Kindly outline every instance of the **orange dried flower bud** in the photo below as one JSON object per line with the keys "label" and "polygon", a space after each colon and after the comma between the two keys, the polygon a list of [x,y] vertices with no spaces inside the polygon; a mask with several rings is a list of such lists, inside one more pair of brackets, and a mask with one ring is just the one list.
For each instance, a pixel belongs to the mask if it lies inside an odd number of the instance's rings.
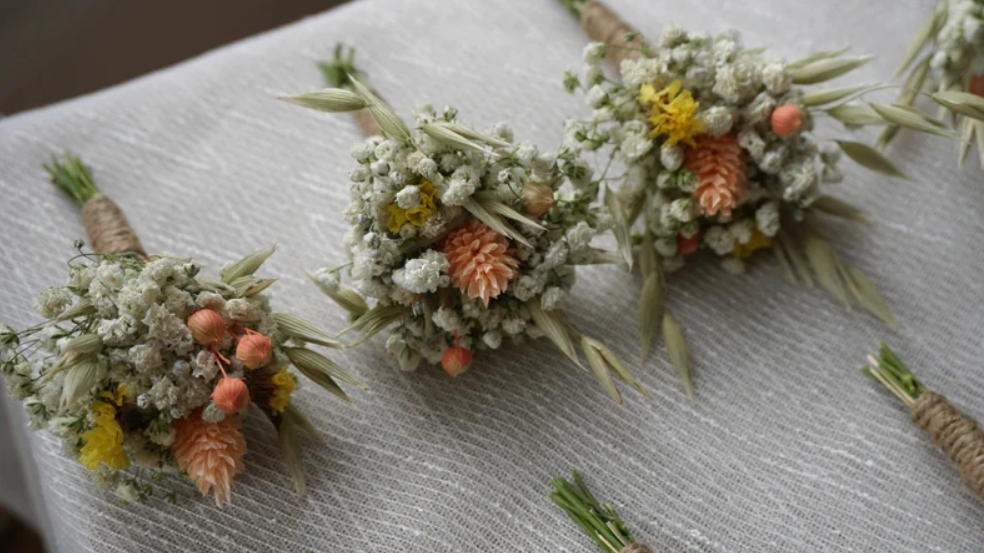
{"label": "orange dried flower bud", "polygon": [[774,109],[771,118],[771,127],[774,133],[779,136],[786,137],[795,135],[800,131],[803,125],[803,118],[799,107],[793,104],[784,104]]}
{"label": "orange dried flower bud", "polygon": [[250,394],[243,378],[229,378],[227,377],[220,380],[218,384],[214,389],[211,397],[217,408],[229,415],[233,415],[243,410],[250,402]]}
{"label": "orange dried flower bud", "polygon": [[686,237],[681,234],[677,236],[678,252],[682,255],[688,255],[697,251],[700,241],[699,235],[696,234],[689,238]]}
{"label": "orange dried flower bud", "polygon": [[529,181],[524,187],[521,195],[525,205],[526,212],[535,217],[540,217],[549,211],[554,204],[554,191],[550,186],[544,183]]}
{"label": "orange dried flower bud", "polygon": [[453,346],[446,349],[442,356],[442,367],[451,377],[455,377],[467,371],[471,363],[473,355],[471,351],[458,346]]}
{"label": "orange dried flower bud", "polygon": [[265,365],[269,361],[271,350],[271,339],[264,335],[256,332],[250,332],[239,341],[236,352],[236,357],[249,369],[256,369]]}
{"label": "orange dried flower bud", "polygon": [[226,325],[225,321],[216,311],[209,309],[201,309],[192,314],[189,318],[187,324],[196,343],[207,347],[216,345],[224,338],[226,331]]}
{"label": "orange dried flower bud", "polygon": [[969,84],[968,89],[970,93],[980,96],[984,96],[984,75],[978,75],[971,78]]}

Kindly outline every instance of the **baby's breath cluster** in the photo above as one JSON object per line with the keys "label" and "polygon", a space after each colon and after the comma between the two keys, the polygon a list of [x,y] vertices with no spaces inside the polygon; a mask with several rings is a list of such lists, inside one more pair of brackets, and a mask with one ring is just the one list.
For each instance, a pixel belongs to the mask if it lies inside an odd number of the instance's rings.
{"label": "baby's breath cluster", "polygon": [[200,276],[198,266],[189,260],[170,256],[100,255],[81,253],[69,263],[66,285],[41,292],[36,301],[36,310],[47,322],[20,331],[0,326],[0,367],[9,396],[23,401],[33,429],[47,429],[63,441],[65,452],[93,471],[96,482],[114,486],[122,500],[145,499],[153,490],[151,480],[169,472],[186,473],[204,494],[213,487],[217,504],[228,498],[232,478],[243,469],[241,458],[246,446],[238,424],[246,406],[254,404],[283,431],[300,417],[289,402],[298,381],[287,368],[292,362],[305,374],[322,375],[308,357],[321,355],[288,343],[290,339],[333,344],[302,319],[292,315],[272,313],[268,297],[262,293],[273,281],[252,275],[273,251],[270,247],[222,269],[220,280]]}
{"label": "baby's breath cluster", "polygon": [[[295,103],[329,111],[346,111],[347,104],[361,99],[387,136],[373,136],[357,142],[351,152],[356,164],[349,174],[352,194],[343,215],[350,226],[343,243],[350,262],[342,267],[321,270],[312,276],[322,289],[357,316],[351,328],[362,332],[361,341],[385,328],[390,329],[385,348],[396,357],[402,370],[414,370],[421,362],[438,363],[453,377],[467,369],[475,351],[497,350],[505,344],[548,336],[571,358],[575,358],[570,336],[577,333],[559,314],[575,281],[575,265],[615,262],[614,256],[590,245],[595,236],[612,228],[610,211],[596,203],[599,183],[588,166],[565,145],[556,153],[542,151],[530,142],[515,143],[512,130],[503,122],[481,132],[460,121],[455,108],[445,108],[439,113],[427,104],[414,108],[412,129],[354,79],[354,92],[334,89],[289,98]],[[351,287],[341,284],[342,271],[351,276]]]}

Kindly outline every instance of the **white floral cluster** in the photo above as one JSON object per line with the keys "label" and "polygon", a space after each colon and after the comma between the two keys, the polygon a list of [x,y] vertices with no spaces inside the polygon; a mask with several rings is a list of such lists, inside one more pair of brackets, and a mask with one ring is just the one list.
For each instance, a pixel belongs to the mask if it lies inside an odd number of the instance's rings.
{"label": "white floral cluster", "polygon": [[[606,79],[601,69],[607,46],[597,42],[585,47],[581,73],[566,72],[564,83],[569,92],[581,88],[594,115],[587,121],[568,121],[565,144],[576,152],[608,152],[616,165],[625,165],[620,176],[606,179],[629,207],[643,202],[641,210],[669,271],[684,264],[679,249],[681,242],[697,241],[697,246],[730,258],[728,262],[733,268],[742,265],[731,255],[755,236],[774,237],[780,228],[780,213],[787,211],[797,218],[819,197],[820,182],[839,182],[842,177],[838,167],[839,151],[821,150],[810,133],[813,123],[806,108],[798,103],[803,91],[793,86],[787,60],[769,51],[745,48],[735,30],[711,36],[669,25],[658,42],[634,59],[626,59],[621,66],[622,84]],[[693,118],[702,136],[735,138],[740,147],[745,181],[740,195],[727,212],[705,215],[700,208],[697,175],[686,166],[689,140],[669,141],[667,135],[656,131],[650,119],[652,106],[643,99],[643,86],[659,92],[679,83],[679,93],[689,93],[697,104]],[[772,115],[777,106],[797,106],[801,127],[794,134],[778,135],[772,128]]]}
{"label": "white floral cluster", "polygon": [[[146,262],[130,256],[99,256],[95,261],[71,262],[66,286],[43,291],[37,299],[36,310],[48,321],[34,332],[19,333],[0,325],[0,354],[7,391],[13,398],[23,400],[33,428],[46,428],[63,439],[70,456],[78,457],[82,434],[95,425],[94,402],[125,390],[126,398],[133,398],[136,409],[121,416],[133,418],[125,427],[124,448],[138,465],[160,468],[174,468],[169,448],[175,436],[170,423],[212,403],[210,397],[221,374],[214,352],[195,343],[186,321],[199,308],[213,309],[225,319],[227,324],[258,331],[278,343],[277,330],[265,295],[244,296],[228,286],[202,284],[196,277],[199,268],[187,260],[160,256]],[[63,390],[67,379],[83,368],[69,366],[74,355],[85,354],[96,374],[93,385],[70,404],[64,405]],[[236,346],[230,332],[214,349],[228,359],[229,376],[241,376],[245,369],[234,353]],[[40,363],[39,372],[24,352],[32,346],[23,342],[30,336],[39,350],[48,354]],[[275,346],[272,355],[282,358],[282,352]],[[64,318],[66,311],[75,315]]]}
{"label": "white floral cluster", "polygon": [[[536,299],[546,311],[560,307],[574,282],[574,265],[599,262],[600,252],[589,245],[596,234],[611,227],[611,218],[596,207],[597,185],[588,166],[564,146],[557,154],[542,152],[530,142],[513,143],[513,130],[501,123],[481,134],[470,130],[457,120],[456,110],[447,107],[439,114],[429,104],[414,108],[415,127],[409,140],[404,141],[376,136],[356,143],[351,152],[357,164],[350,172],[352,200],[343,213],[351,227],[344,238],[354,290],[380,307],[401,306],[406,308],[387,341],[387,349],[399,358],[402,369],[413,370],[423,359],[436,363],[449,346],[457,344],[466,349],[497,349],[505,338],[521,340],[542,335],[532,322],[527,303]],[[509,256],[519,262],[505,290],[486,305],[479,299],[470,299],[451,284],[451,264],[443,248],[446,236],[479,215],[496,218],[516,232],[509,239]],[[337,270],[324,269],[314,277],[323,290],[334,294],[339,284]],[[459,140],[424,131],[425,127],[437,125],[459,132]],[[506,209],[528,221],[501,215]]]}
{"label": "white floral cluster", "polygon": [[984,2],[977,0],[940,0],[946,4],[946,17],[935,38],[935,43],[930,59],[931,76],[937,82],[933,89],[944,90],[951,89],[955,84],[965,89],[970,76],[984,75]]}

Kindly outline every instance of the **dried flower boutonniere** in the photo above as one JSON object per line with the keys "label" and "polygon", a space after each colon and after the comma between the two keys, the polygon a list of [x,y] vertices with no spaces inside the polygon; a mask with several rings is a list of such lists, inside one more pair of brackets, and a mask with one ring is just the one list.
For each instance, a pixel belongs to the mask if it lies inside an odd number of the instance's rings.
{"label": "dried flower boutonniere", "polygon": [[[664,273],[681,268],[688,257],[706,250],[721,258],[727,271],[742,272],[753,254],[770,249],[783,264],[792,280],[812,286],[816,281],[846,305],[857,304],[892,326],[895,320],[872,281],[857,268],[843,265],[810,222],[812,214],[823,213],[867,223],[865,212],[822,192],[822,184],[842,181],[838,162],[843,154],[867,168],[896,178],[905,176],[876,150],[857,141],[837,139],[824,148],[812,133],[814,117],[827,115],[853,126],[882,106],[856,105],[851,100],[871,87],[858,86],[808,91],[804,87],[843,75],[869,61],[869,57],[843,57],[840,52],[823,52],[790,63],[768,50],[746,48],[733,30],[712,37],[673,26],[666,28],[657,43],[649,44],[599,1],[567,1],[591,37],[608,42],[594,42],[585,47],[582,73],[567,72],[564,84],[569,91],[582,90],[594,114],[589,121],[569,120],[565,145],[576,154],[596,152],[606,170],[601,174],[602,189],[608,189],[605,202],[624,214],[613,218],[621,249],[635,249],[645,279],[640,302],[641,347],[645,358],[661,327],[668,352],[687,393],[692,392],[686,343],[678,325],[665,307]],[[605,78],[600,66],[606,56],[619,65],[622,83]],[[638,218],[643,221],[635,238],[631,231]]]}
{"label": "dried flower boutonniere", "polygon": [[342,399],[348,399],[335,380],[362,386],[335,363],[304,344],[338,348],[342,345],[302,317],[272,311],[264,292],[275,280],[254,276],[274,248],[259,250],[221,269],[218,279],[203,277],[192,260],[164,255],[148,256],[118,206],[99,192],[90,173],[78,158],[68,154],[63,162],[55,160],[46,167],[54,182],[81,207],[83,222],[96,253],[87,253],[77,241],[78,255],[69,260],[66,286],[47,289],[39,295],[35,307],[46,322],[19,331],[0,324],[0,365],[9,395],[24,402],[33,429],[46,428],[63,440],[66,452],[92,471],[95,482],[113,487],[123,500],[144,500],[155,491],[155,482],[166,473],[184,473],[204,495],[211,490],[218,505],[230,499],[234,477],[244,470],[245,438],[240,431],[241,419],[252,405],[275,425],[289,472],[299,494],[304,494],[305,484],[299,443],[301,430],[318,441],[323,439],[290,400],[299,381],[289,366]]}
{"label": "dried flower boutonniere", "polygon": [[[595,204],[597,184],[589,168],[565,147],[555,154],[542,152],[530,142],[514,143],[511,128],[501,123],[482,133],[464,124],[450,106],[439,113],[426,104],[415,108],[412,128],[363,83],[348,57],[338,50],[335,61],[322,67],[336,88],[284,98],[291,102],[322,111],[368,113],[375,126],[359,123],[364,132],[382,132],[356,143],[351,150],[357,165],[351,171],[351,202],[343,213],[351,227],[343,242],[350,261],[345,266],[319,270],[313,277],[323,291],[356,317],[347,331],[359,332],[358,344],[389,327],[386,349],[396,357],[402,370],[413,370],[422,362],[439,363],[450,376],[458,376],[470,367],[475,353],[500,349],[506,343],[546,337],[578,365],[577,342],[594,373],[616,400],[622,400],[614,381],[618,378],[644,394],[641,384],[610,348],[580,332],[560,312],[575,281],[575,266],[616,262],[613,255],[590,245],[593,238],[613,226],[607,210]],[[340,283],[343,270],[352,278],[353,288]]]}
{"label": "dried flower boutonniere", "polygon": [[[940,0],[930,16],[913,37],[896,73],[896,77],[907,74],[897,103],[911,111],[919,95],[929,95],[941,108],[938,118],[950,113],[953,128],[958,134],[958,161],[962,165],[976,139],[981,164],[984,164],[984,7],[980,2],[972,0]],[[877,145],[886,146],[904,123],[897,122],[881,132]],[[952,131],[935,120],[931,120],[948,134]],[[911,119],[929,117],[915,112]]]}
{"label": "dried flower boutonniere", "polygon": [[882,343],[878,356],[868,356],[869,366],[862,370],[877,380],[910,409],[912,422],[928,433],[932,441],[943,450],[960,473],[964,481],[974,494],[984,501],[984,433],[974,419],[960,412],[942,395],[926,389],[905,364],[889,347]]}

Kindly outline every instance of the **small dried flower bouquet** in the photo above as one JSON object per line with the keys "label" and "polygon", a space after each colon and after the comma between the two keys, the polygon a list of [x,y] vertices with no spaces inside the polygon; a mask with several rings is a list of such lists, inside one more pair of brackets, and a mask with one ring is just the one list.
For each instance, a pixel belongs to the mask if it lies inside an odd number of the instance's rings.
{"label": "small dried flower bouquet", "polygon": [[[80,253],[69,261],[66,286],[48,289],[39,295],[35,306],[45,322],[20,331],[0,324],[0,367],[9,395],[23,401],[33,429],[46,428],[62,439],[66,452],[92,471],[97,482],[113,486],[123,500],[143,500],[154,491],[153,481],[170,472],[186,474],[204,495],[212,489],[217,505],[229,500],[234,477],[242,471],[246,442],[240,428],[245,409],[252,404],[276,426],[287,466],[300,495],[305,487],[299,448],[299,429],[320,440],[318,433],[290,401],[298,381],[289,365],[332,393],[346,398],[335,379],[362,386],[338,365],[302,344],[311,343],[337,349],[339,343],[296,314],[274,313],[264,292],[275,281],[254,275],[274,249],[263,249],[223,268],[218,279],[204,277],[191,260],[163,255],[147,257],[116,205],[97,191],[88,170],[77,158],[69,155],[66,162],[48,166],[54,180],[82,206],[91,239],[109,251],[97,254],[83,252],[81,242],[76,243]],[[96,210],[105,216],[88,217]]]}
{"label": "small dried flower bouquet", "polygon": [[[329,89],[284,99],[305,106],[335,113],[366,109],[386,136],[372,136],[355,144],[351,151],[357,165],[348,173],[352,182],[350,203],[343,213],[351,227],[343,242],[350,261],[342,267],[321,270],[312,276],[322,289],[356,317],[349,330],[360,331],[359,343],[390,327],[386,346],[404,370],[413,370],[423,361],[440,364],[449,375],[456,376],[468,369],[475,351],[498,350],[505,343],[547,337],[576,364],[574,338],[578,340],[590,367],[614,397],[620,399],[613,375],[641,392],[641,384],[608,347],[576,330],[560,312],[575,281],[575,266],[615,262],[614,255],[591,246],[592,238],[613,226],[607,210],[595,204],[597,185],[589,168],[566,147],[555,154],[541,152],[531,143],[514,144],[512,132],[504,123],[482,133],[460,122],[454,109],[446,107],[440,115],[427,105],[415,109],[413,130],[355,77],[349,78],[351,89]],[[354,289],[340,283],[343,268],[351,277]]]}
{"label": "small dried flower bouquet", "polygon": [[[840,265],[829,246],[809,226],[808,214],[822,212],[865,221],[863,212],[821,192],[822,183],[838,183],[843,177],[837,165],[842,152],[865,167],[898,177],[903,175],[876,150],[858,142],[837,139],[823,149],[812,132],[814,116],[822,113],[848,122],[855,111],[849,100],[867,87],[857,86],[807,92],[798,85],[818,83],[847,73],[867,61],[868,57],[842,58],[839,53],[820,53],[792,63],[767,50],[746,48],[733,30],[712,37],[669,25],[655,45],[646,45],[630,27],[597,2],[572,2],[572,9],[582,10],[582,20],[591,35],[607,37],[615,43],[591,42],[585,49],[582,73],[567,72],[564,84],[569,91],[582,90],[594,114],[589,121],[569,120],[564,144],[573,152],[599,152],[603,186],[615,190],[625,215],[616,217],[615,235],[628,247],[636,247],[645,278],[640,310],[644,357],[661,325],[672,360],[689,392],[685,350],[677,324],[664,312],[662,273],[681,268],[688,257],[705,250],[721,258],[726,269],[740,273],[753,252],[769,249],[786,265],[792,278],[812,284],[815,279],[847,305],[852,300],[891,324],[893,318],[871,281],[857,269]],[[601,65],[606,56],[620,62],[621,83],[605,78]],[[630,229],[639,217],[644,222],[641,234],[630,240]]]}

